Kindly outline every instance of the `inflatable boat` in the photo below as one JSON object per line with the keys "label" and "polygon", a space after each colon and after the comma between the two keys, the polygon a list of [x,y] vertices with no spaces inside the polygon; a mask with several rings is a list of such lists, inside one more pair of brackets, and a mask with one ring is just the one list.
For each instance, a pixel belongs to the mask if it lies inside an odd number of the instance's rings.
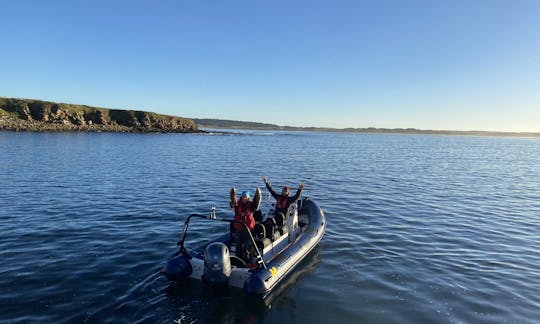
{"label": "inflatable boat", "polygon": [[[215,208],[210,215],[192,214],[188,216],[184,224],[181,240],[177,243],[179,250],[167,260],[162,271],[169,280],[177,282],[187,278],[191,278],[201,280],[210,285],[219,286],[229,286],[243,289],[246,293],[258,296],[265,299],[287,275],[294,271],[295,266],[302,261],[319,242],[325,233],[326,223],[324,212],[317,204],[308,198],[303,198],[290,205],[285,215],[281,213],[274,217],[275,204],[266,203],[266,213],[259,212],[254,230],[249,231],[245,224],[234,220],[216,217]],[[202,219],[206,221],[221,222],[229,222],[231,228],[234,223],[241,223],[249,237],[240,244],[235,237],[234,231],[228,231],[218,238],[191,249],[185,248],[185,241],[191,219]]]}

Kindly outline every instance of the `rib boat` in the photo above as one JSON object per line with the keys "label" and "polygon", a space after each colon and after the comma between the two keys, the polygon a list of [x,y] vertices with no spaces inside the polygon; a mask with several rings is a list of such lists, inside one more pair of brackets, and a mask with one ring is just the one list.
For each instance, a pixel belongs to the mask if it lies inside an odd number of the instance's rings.
{"label": "rib boat", "polygon": [[[177,244],[179,248],[166,262],[162,270],[163,274],[171,281],[179,282],[187,278],[201,280],[212,286],[227,286],[241,288],[248,294],[258,296],[264,300],[279,284],[286,276],[295,271],[295,267],[309,254],[320,241],[325,233],[326,223],[324,212],[315,202],[308,198],[302,198],[291,204],[286,214],[281,213],[275,216],[275,203],[265,203],[265,212],[260,211],[254,219],[258,220],[253,231],[249,231],[246,224],[230,219],[216,217],[215,207],[209,215],[195,214],[189,215],[185,221],[180,240]],[[233,231],[228,231],[215,240],[211,240],[191,249],[186,247],[186,239],[190,222],[194,219],[215,222],[229,222],[231,228],[233,223],[240,223],[249,235],[247,243],[240,244],[234,237]]]}

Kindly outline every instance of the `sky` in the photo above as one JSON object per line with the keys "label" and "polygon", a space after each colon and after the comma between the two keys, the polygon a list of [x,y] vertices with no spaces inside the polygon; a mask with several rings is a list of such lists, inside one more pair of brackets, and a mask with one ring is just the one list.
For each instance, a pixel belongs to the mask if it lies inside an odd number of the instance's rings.
{"label": "sky", "polygon": [[409,128],[447,130],[470,130],[540,132],[540,0],[425,0],[322,1],[314,0],[254,0],[248,1],[234,0],[114,1],[0,0],[0,96],[36,99],[111,108],[141,110],[193,118],[212,118],[269,123],[288,126]]}

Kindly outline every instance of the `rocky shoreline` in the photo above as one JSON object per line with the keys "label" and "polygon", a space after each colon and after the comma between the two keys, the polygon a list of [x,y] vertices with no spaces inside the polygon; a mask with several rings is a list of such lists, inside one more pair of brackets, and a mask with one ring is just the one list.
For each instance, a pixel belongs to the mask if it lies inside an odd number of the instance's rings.
{"label": "rocky shoreline", "polygon": [[174,133],[196,133],[201,132],[194,121],[187,118],[168,116],[149,112],[139,111],[110,109],[26,99],[0,98],[0,130],[9,131],[61,132],[151,132]]}

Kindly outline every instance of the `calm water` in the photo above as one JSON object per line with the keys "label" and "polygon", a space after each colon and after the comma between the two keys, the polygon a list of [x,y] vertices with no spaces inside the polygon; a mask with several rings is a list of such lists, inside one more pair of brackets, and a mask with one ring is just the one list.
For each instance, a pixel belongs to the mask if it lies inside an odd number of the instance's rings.
{"label": "calm water", "polygon": [[[45,134],[0,132],[0,322],[33,322],[272,323],[360,323],[426,323],[532,323],[540,321],[540,139],[427,136],[301,133],[255,133],[231,136],[160,134]],[[326,235],[318,246],[266,304],[249,299],[236,290],[213,292],[195,280],[177,288],[159,275],[161,264],[172,252],[188,212],[206,212],[215,204],[221,216],[230,215],[227,204],[229,187],[253,191],[256,186],[263,186],[260,176],[267,175],[274,185],[306,183],[305,193],[325,210],[328,222]],[[190,241],[197,242],[215,234],[216,228],[206,233],[193,233]]]}

